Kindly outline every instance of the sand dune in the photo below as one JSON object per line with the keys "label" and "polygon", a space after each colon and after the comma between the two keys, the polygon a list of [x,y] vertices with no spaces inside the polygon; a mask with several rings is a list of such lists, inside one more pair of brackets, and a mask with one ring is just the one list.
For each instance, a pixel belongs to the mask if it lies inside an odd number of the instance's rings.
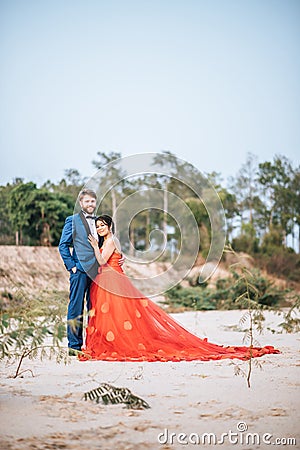
{"label": "sand dune", "polygon": [[[88,361],[80,362],[73,358],[65,365],[46,360],[24,361],[23,368],[30,368],[34,373],[34,377],[27,371],[22,378],[13,379],[8,377],[14,372],[15,366],[2,362],[0,367],[1,375],[0,391],[1,423],[0,448],[4,450],[43,449],[121,449],[173,449],[202,447],[209,448],[221,445],[225,448],[237,448],[260,449],[269,448],[276,439],[295,438],[298,445],[284,445],[288,448],[299,448],[299,374],[300,364],[298,335],[278,334],[267,331],[258,338],[261,345],[273,345],[281,350],[280,355],[268,355],[256,360],[262,368],[254,366],[251,378],[252,385],[249,389],[243,376],[234,376],[234,368],[236,364],[247,370],[247,362],[225,360],[214,362],[149,363]],[[188,329],[213,342],[226,345],[241,345],[243,334],[235,328],[243,311],[212,311],[195,313],[189,312],[173,315]],[[133,393],[145,399],[152,407],[148,410],[129,410],[120,405],[105,405],[83,400],[83,393],[98,386],[102,381],[131,389]],[[266,326],[274,328],[281,318],[268,313]],[[195,445],[195,438],[203,439],[203,433],[212,433],[210,437],[206,436],[206,444]],[[246,446],[240,442],[248,437],[251,445]],[[222,432],[232,437],[223,437],[225,443],[220,445]]]}

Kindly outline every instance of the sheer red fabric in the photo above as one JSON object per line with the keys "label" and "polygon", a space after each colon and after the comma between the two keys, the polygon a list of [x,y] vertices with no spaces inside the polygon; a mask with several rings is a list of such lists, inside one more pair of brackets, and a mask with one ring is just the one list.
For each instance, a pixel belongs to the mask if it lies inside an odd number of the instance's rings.
{"label": "sheer red fabric", "polygon": [[83,354],[79,359],[84,360],[90,359],[112,361],[168,361],[217,360],[227,358],[247,359],[251,356],[258,357],[267,354],[280,352],[271,346],[260,348],[239,347],[235,346],[225,347],[208,342],[206,338],[202,339],[189,332],[153,302],[136,289],[118,264],[119,256],[115,252],[98,275],[96,279],[92,284],[90,293],[91,305],[89,320],[86,332],[86,347],[82,349]]}

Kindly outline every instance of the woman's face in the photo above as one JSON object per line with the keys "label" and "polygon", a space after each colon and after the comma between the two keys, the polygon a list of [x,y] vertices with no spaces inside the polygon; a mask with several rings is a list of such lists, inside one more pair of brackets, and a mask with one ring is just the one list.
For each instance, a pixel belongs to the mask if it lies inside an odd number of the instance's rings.
{"label": "woman's face", "polygon": [[96,223],[96,228],[98,235],[99,235],[103,237],[107,236],[109,234],[110,230],[109,231],[109,226],[104,222],[100,220],[99,219]]}

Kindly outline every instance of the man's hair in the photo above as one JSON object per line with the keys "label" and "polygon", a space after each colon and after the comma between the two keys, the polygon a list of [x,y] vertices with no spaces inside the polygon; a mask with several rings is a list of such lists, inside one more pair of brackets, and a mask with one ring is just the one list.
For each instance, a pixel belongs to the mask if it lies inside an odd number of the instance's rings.
{"label": "man's hair", "polygon": [[97,199],[96,193],[93,190],[89,189],[86,189],[82,190],[79,194],[78,199],[79,197],[79,201],[81,201],[83,197],[87,195],[95,199]]}

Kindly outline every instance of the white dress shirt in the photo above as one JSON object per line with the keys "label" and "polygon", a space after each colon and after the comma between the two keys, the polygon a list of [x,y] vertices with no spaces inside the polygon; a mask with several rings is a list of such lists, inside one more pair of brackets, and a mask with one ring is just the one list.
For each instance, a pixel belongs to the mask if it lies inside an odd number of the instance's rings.
{"label": "white dress shirt", "polygon": [[[86,218],[88,224],[92,235],[93,236],[98,240],[98,233],[97,235],[95,220],[90,218]],[[83,211],[83,213],[85,217],[91,215]]]}

